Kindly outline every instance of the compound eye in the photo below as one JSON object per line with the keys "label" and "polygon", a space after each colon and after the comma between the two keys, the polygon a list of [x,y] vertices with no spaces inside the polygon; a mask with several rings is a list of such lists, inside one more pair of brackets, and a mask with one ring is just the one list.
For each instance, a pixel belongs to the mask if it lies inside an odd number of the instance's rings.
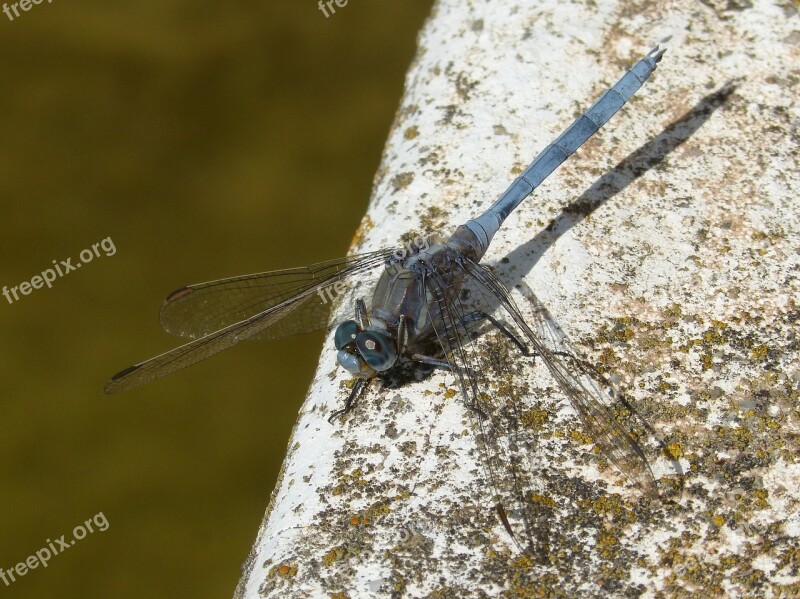
{"label": "compound eye", "polygon": [[363,377],[368,375],[372,371],[366,364],[357,354],[348,352],[344,350],[339,350],[337,354],[337,362],[349,372],[355,376]]}
{"label": "compound eye", "polygon": [[356,322],[352,320],[348,320],[343,322],[337,327],[334,338],[334,343],[337,350],[352,349],[356,341],[357,335],[362,331]]}
{"label": "compound eye", "polygon": [[395,345],[386,335],[372,331],[366,331],[359,333],[356,337],[356,345],[361,356],[369,367],[377,371],[384,371],[390,368],[395,362],[397,358],[397,354]]}

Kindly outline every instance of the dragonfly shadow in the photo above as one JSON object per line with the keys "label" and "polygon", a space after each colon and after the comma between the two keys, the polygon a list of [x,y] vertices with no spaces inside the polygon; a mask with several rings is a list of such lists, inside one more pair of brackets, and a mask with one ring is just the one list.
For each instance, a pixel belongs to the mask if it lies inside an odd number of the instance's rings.
{"label": "dragonfly shadow", "polygon": [[671,153],[691,137],[711,116],[716,110],[725,104],[737,87],[732,81],[701,99],[694,107],[679,119],[671,124],[655,137],[630,154],[602,176],[578,198],[563,209],[562,213],[554,219],[532,239],[509,253],[503,260],[516,268],[512,271],[498,266],[498,274],[511,287],[521,281],[535,266],[546,251],[565,233],[574,227],[649,170],[657,166]]}
{"label": "dragonfly shadow", "polygon": [[435,366],[430,365],[417,362],[402,357],[398,359],[397,364],[387,371],[378,373],[377,377],[381,382],[383,389],[400,389],[413,382],[418,382],[426,379],[436,370]]}

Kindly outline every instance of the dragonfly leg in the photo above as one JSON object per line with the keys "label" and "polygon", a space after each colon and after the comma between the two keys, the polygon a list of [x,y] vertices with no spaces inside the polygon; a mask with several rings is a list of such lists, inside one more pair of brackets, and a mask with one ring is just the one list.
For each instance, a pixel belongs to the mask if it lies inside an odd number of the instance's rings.
{"label": "dragonfly leg", "polygon": [[361,328],[362,330],[366,330],[370,326],[370,321],[365,303],[362,298],[356,299],[355,314],[355,320]]}
{"label": "dragonfly leg", "polygon": [[400,315],[399,320],[397,336],[397,354],[401,355],[404,353],[409,341],[408,322],[406,315]]}
{"label": "dragonfly leg", "polygon": [[[511,340],[525,357],[535,358],[536,354],[530,351],[526,345],[510,330],[496,319],[490,315],[481,311],[474,311],[462,317],[462,323],[467,324],[483,320],[487,320],[499,330],[504,335]],[[596,368],[566,351],[551,351],[551,354],[566,358],[577,365],[587,367],[596,370]]]}
{"label": "dragonfly leg", "polygon": [[453,371],[454,369],[452,365],[448,361],[439,359],[421,354],[414,353],[409,357],[414,361],[448,370]]}
{"label": "dragonfly leg", "polygon": [[475,376],[475,372],[470,369],[452,366],[448,361],[416,353],[410,356],[410,360],[417,362],[437,367],[454,372],[461,373],[465,375],[471,375]]}
{"label": "dragonfly leg", "polygon": [[487,320],[505,336],[510,339],[525,357],[535,357],[534,353],[530,351],[526,345],[510,330],[496,319],[487,313],[480,311],[474,311],[462,317],[462,324],[467,324],[483,320]]}
{"label": "dragonfly leg", "polygon": [[[530,351],[526,345],[510,330],[496,319],[486,313],[479,311],[475,311],[466,315],[462,318],[462,322],[468,319],[472,322],[476,322],[485,319],[490,321],[499,331],[513,342],[525,357],[530,357],[535,359],[536,354]],[[577,357],[567,352],[556,350],[551,350],[550,353],[567,359],[577,366],[587,367],[593,370],[597,371],[596,367]]]}
{"label": "dragonfly leg", "polygon": [[354,406],[356,401],[363,391],[368,386],[369,380],[359,378],[354,385],[345,403],[344,407],[333,412],[328,419],[328,423],[332,423],[334,419],[340,416],[343,416],[350,412]]}

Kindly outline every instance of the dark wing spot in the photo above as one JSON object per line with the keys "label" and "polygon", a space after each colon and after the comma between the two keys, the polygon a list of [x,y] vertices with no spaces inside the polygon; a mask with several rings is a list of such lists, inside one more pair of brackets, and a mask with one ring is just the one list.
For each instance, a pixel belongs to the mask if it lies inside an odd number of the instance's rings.
{"label": "dark wing spot", "polygon": [[130,373],[138,369],[141,365],[133,365],[115,374],[111,379],[113,381],[119,380]]}
{"label": "dark wing spot", "polygon": [[193,292],[193,289],[190,287],[183,287],[176,290],[171,293],[165,298],[164,303],[169,303],[181,298]]}

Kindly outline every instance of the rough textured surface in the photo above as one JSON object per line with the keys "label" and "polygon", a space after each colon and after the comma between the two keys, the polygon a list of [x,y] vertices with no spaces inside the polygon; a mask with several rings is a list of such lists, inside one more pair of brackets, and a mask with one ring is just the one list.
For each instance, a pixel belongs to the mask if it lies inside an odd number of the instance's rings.
{"label": "rough textured surface", "polygon": [[[374,386],[346,422],[329,425],[325,419],[346,397],[346,379],[328,344],[294,432],[282,474],[239,587],[238,597],[541,596],[800,596],[800,514],[798,307],[800,231],[797,203],[800,126],[800,20],[797,1],[542,2],[441,0],[425,27],[365,220],[355,240],[355,252],[395,245],[407,233],[448,232],[487,205],[542,148],[655,43],[671,35],[665,60],[640,93],[508,219],[485,259],[510,286],[523,313],[530,313],[532,289],[584,356],[601,366],[664,440],[665,451],[651,459],[666,499],[649,501],[592,450],[592,443],[544,370],[510,353],[506,355],[527,393],[531,427],[536,433],[536,488],[528,498],[549,509],[548,552],[541,560],[519,555],[494,516],[468,415],[447,372],[391,389]],[[350,315],[345,297],[337,312]]]}

